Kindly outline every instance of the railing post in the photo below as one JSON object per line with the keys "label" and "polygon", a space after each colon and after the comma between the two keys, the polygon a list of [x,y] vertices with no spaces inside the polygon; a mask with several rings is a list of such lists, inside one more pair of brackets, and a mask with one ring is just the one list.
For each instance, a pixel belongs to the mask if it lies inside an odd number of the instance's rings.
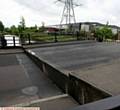
{"label": "railing post", "polygon": [[54,33],[55,37],[55,42],[58,42],[57,37],[57,33],[56,32]]}
{"label": "railing post", "polygon": [[78,31],[76,32],[77,40],[81,40],[79,38],[79,32]]}
{"label": "railing post", "polygon": [[29,46],[31,43],[30,34],[28,34],[28,36]]}
{"label": "railing post", "polygon": [[22,38],[20,34],[19,35],[21,45],[23,45],[22,40]]}
{"label": "railing post", "polygon": [[16,45],[15,40],[15,36],[13,36],[13,44],[14,48]]}
{"label": "railing post", "polygon": [[1,40],[1,44],[2,48],[5,48],[7,45],[7,40],[6,40],[4,35],[2,33]]}

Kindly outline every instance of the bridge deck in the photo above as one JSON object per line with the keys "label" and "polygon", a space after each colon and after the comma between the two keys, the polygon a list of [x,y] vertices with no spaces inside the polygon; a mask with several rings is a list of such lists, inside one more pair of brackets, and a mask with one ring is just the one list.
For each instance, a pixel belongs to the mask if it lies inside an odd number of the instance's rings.
{"label": "bridge deck", "polygon": [[116,95],[120,94],[120,86],[119,88],[120,78],[119,70],[120,66],[120,44],[114,43],[103,43],[92,42],[88,43],[79,43],[67,45],[63,45],[43,47],[28,49],[29,52],[29,50],[33,52],[34,52],[35,55],[45,62],[53,66],[59,70],[65,72],[63,73],[67,75],[70,73],[74,74],[74,76],[76,76],[80,79],[85,81],[103,91],[103,90],[111,95]]}

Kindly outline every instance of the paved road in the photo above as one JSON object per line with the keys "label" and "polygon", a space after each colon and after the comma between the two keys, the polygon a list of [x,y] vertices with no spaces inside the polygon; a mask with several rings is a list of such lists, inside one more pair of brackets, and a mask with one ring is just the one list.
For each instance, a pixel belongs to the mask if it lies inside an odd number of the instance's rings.
{"label": "paved road", "polygon": [[50,47],[45,47],[33,49],[29,49],[33,52],[41,59],[50,64],[51,64],[58,69],[63,71],[66,74],[71,73],[76,77],[77,77],[82,80],[101,90],[111,95],[115,96],[120,94],[120,70],[119,71],[120,65],[120,44],[118,43],[105,43],[91,42],[89,43],[84,43],[69,45],[56,46]]}
{"label": "paved road", "polygon": [[[63,94],[56,86],[56,85],[52,83],[52,81],[47,78],[33,62],[24,54],[12,54],[7,55],[0,55],[0,61],[1,59],[0,66],[0,101],[0,105],[13,104],[19,102],[17,103],[21,103],[18,101],[25,99],[27,100],[31,98],[32,99],[36,99],[48,97],[54,96],[58,95]],[[30,90],[28,90],[28,92],[23,92],[27,89],[31,89],[28,87],[34,87],[36,90],[37,91],[36,94],[32,95],[28,95],[31,93],[29,93]],[[33,92],[33,93],[35,92],[31,90]]]}
{"label": "paved road", "polygon": [[[0,106],[5,106],[28,103],[36,100],[45,99],[57,96],[61,96],[65,94],[61,92],[61,91],[47,76],[42,73],[38,66],[32,62],[32,60],[27,57],[24,53],[15,54],[15,53],[10,54],[10,50],[8,55],[5,51],[4,55],[2,54],[0,54]],[[66,108],[79,105],[77,103],[73,101],[68,97],[67,100],[67,102],[68,103],[64,104],[68,106],[63,106]],[[64,102],[64,100],[60,98],[56,99],[59,100],[60,103]],[[55,105],[52,102],[52,105],[50,103],[50,106]],[[46,103],[46,101],[45,100],[42,104]],[[46,109],[49,110],[49,109],[50,108]],[[57,109],[52,109],[55,110]],[[58,105],[57,107],[59,107]]]}
{"label": "paved road", "polygon": [[31,104],[32,107],[36,106],[35,107],[37,106],[38,108],[40,105],[41,109],[42,110],[69,110],[69,109],[77,107],[78,105],[72,98],[68,96],[64,96],[64,97],[57,98],[53,100],[54,99],[43,101],[44,102],[39,101],[39,102],[35,104]]}
{"label": "paved road", "polygon": [[91,43],[86,43],[71,45],[56,46],[50,47],[46,47],[30,49],[31,51],[35,52],[37,56],[41,59],[42,59],[51,64],[57,67],[61,70],[67,70],[72,71],[76,70],[75,71],[80,69],[89,67],[95,65],[103,63],[106,63],[112,60],[116,59],[120,57],[120,44],[114,43],[105,43],[89,42]]}

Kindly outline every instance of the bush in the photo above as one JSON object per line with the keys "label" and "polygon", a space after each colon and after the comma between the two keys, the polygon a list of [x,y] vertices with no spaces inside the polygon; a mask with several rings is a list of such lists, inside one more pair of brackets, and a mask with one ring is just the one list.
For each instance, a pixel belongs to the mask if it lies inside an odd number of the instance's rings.
{"label": "bush", "polygon": [[112,30],[107,26],[105,26],[101,28],[97,28],[95,32],[95,37],[96,35],[97,39],[113,39],[113,35]]}

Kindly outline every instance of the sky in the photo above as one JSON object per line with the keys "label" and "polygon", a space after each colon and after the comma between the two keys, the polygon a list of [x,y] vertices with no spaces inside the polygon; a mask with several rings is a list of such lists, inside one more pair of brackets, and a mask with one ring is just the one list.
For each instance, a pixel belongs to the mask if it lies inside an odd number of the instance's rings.
{"label": "sky", "polygon": [[[13,25],[18,25],[22,16],[25,18],[26,26],[33,26],[36,24],[37,26],[41,26],[43,21],[45,24],[46,25],[50,25],[59,24],[61,19],[62,12],[63,10],[64,4],[57,2],[55,3],[56,0],[0,0],[0,19],[6,27],[9,27]],[[120,5],[120,0],[74,0],[75,3],[79,4],[83,4],[83,6],[75,8],[76,21],[79,22],[98,22],[106,24],[108,20],[109,22],[109,24],[114,25],[120,26],[120,8],[119,3]]]}

